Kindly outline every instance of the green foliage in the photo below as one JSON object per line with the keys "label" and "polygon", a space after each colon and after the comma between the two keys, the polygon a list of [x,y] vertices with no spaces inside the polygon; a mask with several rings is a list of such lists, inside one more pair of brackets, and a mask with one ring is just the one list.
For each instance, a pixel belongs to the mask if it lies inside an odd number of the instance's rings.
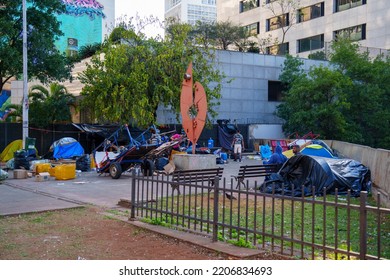
{"label": "green foliage", "polygon": [[204,86],[209,105],[208,112],[211,117],[216,117],[216,112],[213,107],[218,104],[221,88],[221,83],[224,76],[220,71],[210,66],[215,60],[213,50],[201,48],[191,44],[189,37],[191,26],[186,24],[174,24],[168,26],[165,40],[148,39],[141,33],[136,33],[132,24],[122,24],[118,29],[114,29],[112,35],[105,43],[102,50],[104,57],[94,56],[84,72],[80,75],[80,79],[85,85],[81,93],[84,97],[83,105],[91,109],[93,113],[93,117],[100,121],[106,121],[120,123],[134,123],[141,126],[148,125],[156,121],[156,112],[159,105],[170,107],[179,117],[180,107],[180,95],[183,76],[190,62],[193,61],[193,72],[194,80],[199,82]]}
{"label": "green foliage", "polygon": [[52,83],[49,88],[49,90],[44,87],[40,85],[36,85],[31,87],[29,92],[30,104],[29,112],[31,124],[35,125],[38,127],[45,127],[51,124],[56,123],[71,122],[71,117],[70,106],[74,105],[75,99],[73,95],[68,93],[66,88],[64,86],[57,83]]}
{"label": "green foliage", "polygon": [[[28,40],[28,77],[35,78],[45,83],[55,80],[62,80],[71,78],[70,72],[73,64],[64,55],[59,53],[54,44],[56,39],[63,34],[60,30],[60,24],[56,18],[56,14],[60,14],[65,11],[65,7],[60,0],[43,0],[39,1],[27,0],[28,7],[27,10],[28,28],[27,32]],[[0,32],[1,36],[0,47],[0,71],[1,81],[0,90],[7,81],[12,77],[20,75],[23,71],[23,65],[22,60],[23,56],[22,19],[22,1],[6,0],[1,2],[5,7],[0,10]]]}
{"label": "green foliage", "polygon": [[211,48],[227,50],[230,49],[235,49],[242,52],[250,52],[259,53],[260,50],[258,46],[258,43],[250,40],[252,36],[246,28],[242,26],[236,25],[229,21],[212,22],[212,23],[198,21],[191,29],[188,35],[190,40],[195,44],[203,47],[204,48]]}
{"label": "green foliage", "polygon": [[321,60],[325,61],[327,60],[327,56],[325,52],[323,51],[318,51],[313,53],[312,53],[308,55],[308,58],[314,60]]}
{"label": "green foliage", "polygon": [[81,47],[78,53],[79,60],[80,59],[84,59],[92,56],[99,52],[101,50],[102,46],[100,43],[96,43],[87,45]]}
{"label": "green foliage", "polygon": [[390,148],[390,86],[388,82],[390,75],[390,58],[383,56],[371,59],[368,53],[360,53],[357,45],[345,40],[340,40],[333,43],[330,56],[332,67],[314,67],[305,73],[302,68],[302,62],[297,59],[287,55],[280,79],[286,86],[286,91],[284,97],[284,103],[278,106],[276,114],[284,120],[284,129],[286,134],[297,132],[303,134],[312,131],[320,134],[322,138],[340,140],[367,145],[373,147]]}

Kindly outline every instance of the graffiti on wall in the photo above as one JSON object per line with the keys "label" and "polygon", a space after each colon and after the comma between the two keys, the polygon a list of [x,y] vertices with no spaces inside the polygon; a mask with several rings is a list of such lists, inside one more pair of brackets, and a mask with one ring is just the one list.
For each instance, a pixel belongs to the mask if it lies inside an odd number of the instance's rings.
{"label": "graffiti on wall", "polygon": [[92,20],[96,19],[94,18],[96,17],[100,17],[105,18],[105,14],[103,12],[104,6],[97,1],[95,0],[62,0],[62,1],[66,6],[66,14],[77,16],[87,15]]}

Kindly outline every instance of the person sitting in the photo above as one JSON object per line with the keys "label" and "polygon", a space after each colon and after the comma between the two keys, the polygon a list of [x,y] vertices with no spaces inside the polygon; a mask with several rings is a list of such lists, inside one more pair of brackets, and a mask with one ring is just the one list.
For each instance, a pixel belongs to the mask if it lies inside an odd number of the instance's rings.
{"label": "person sitting", "polygon": [[300,151],[300,146],[296,144],[294,146],[293,144],[292,150],[294,154],[294,155],[298,155],[301,154]]}
{"label": "person sitting", "polygon": [[263,161],[263,164],[276,164],[277,166],[278,171],[287,160],[287,157],[282,153],[283,151],[281,146],[279,145],[277,145],[274,152],[268,161]]}

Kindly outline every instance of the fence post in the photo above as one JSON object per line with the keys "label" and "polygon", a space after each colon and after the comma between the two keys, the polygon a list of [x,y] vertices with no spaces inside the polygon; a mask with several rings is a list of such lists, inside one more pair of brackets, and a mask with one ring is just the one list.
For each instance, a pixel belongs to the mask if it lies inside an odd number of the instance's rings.
{"label": "fence post", "polygon": [[136,181],[136,174],[135,167],[132,171],[131,182],[131,214],[129,220],[135,220],[135,199]]}
{"label": "fence post", "polygon": [[360,232],[360,259],[362,260],[366,259],[367,249],[367,211],[366,207],[367,199],[367,192],[365,191],[361,191],[360,194],[360,220],[359,224],[360,224],[359,228]]}
{"label": "fence post", "polygon": [[219,178],[217,175],[214,179],[214,205],[213,224],[213,235],[212,240],[213,242],[217,242],[218,240],[218,218],[219,212],[218,214],[219,195]]}

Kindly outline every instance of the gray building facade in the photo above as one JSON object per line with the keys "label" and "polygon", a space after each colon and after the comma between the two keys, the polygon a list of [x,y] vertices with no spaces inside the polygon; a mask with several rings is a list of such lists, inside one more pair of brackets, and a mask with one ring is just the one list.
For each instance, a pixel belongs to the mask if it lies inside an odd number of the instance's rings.
{"label": "gray building facade", "polygon": [[[225,82],[222,85],[220,104],[216,109],[218,113],[218,118],[210,120],[215,124],[218,119],[228,119],[238,124],[281,124],[282,120],[275,115],[276,106],[280,104],[281,100],[281,85],[279,80],[279,76],[282,70],[285,58],[281,56],[268,55],[231,51],[217,50],[217,67],[227,75],[225,80],[231,83]],[[175,115],[170,112],[169,108],[160,108],[158,112],[158,122],[168,124],[181,123],[176,120]],[[304,70],[309,70],[311,66],[323,65],[327,65],[329,62],[304,59],[302,58]]]}

